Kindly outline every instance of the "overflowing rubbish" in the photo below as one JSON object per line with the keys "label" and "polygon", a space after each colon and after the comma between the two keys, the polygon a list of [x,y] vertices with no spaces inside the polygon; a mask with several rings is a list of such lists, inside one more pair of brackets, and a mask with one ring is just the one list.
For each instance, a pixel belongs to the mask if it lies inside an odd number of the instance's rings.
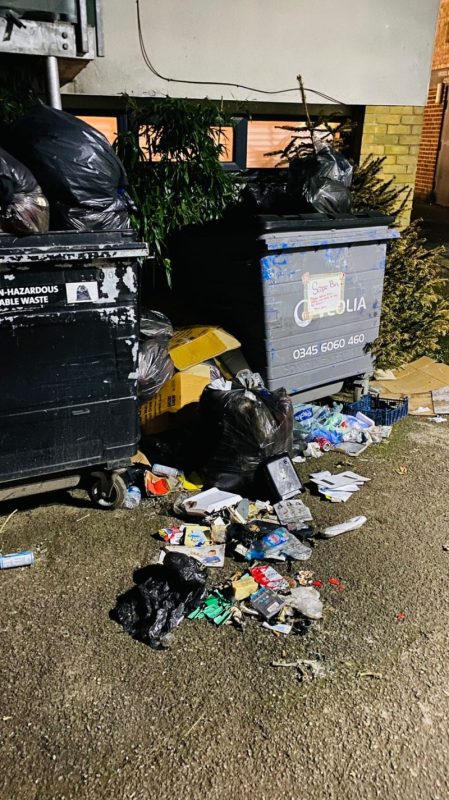
{"label": "overflowing rubbish", "polygon": [[[396,400],[394,411],[389,407],[389,403],[385,402],[388,407],[390,423],[384,425],[385,415],[388,409],[380,408],[381,400],[374,401],[368,394],[361,402],[344,405],[335,403],[331,406],[327,405],[301,404],[294,406],[294,441],[307,443],[307,449],[303,452],[307,456],[314,456],[321,455],[320,451],[327,452],[334,449],[350,456],[359,456],[370,444],[377,444],[389,438],[391,431],[391,426],[396,420],[391,417],[398,414]],[[406,401],[401,401],[401,416],[404,416],[402,406],[406,410]],[[382,419],[382,424],[378,424],[370,417],[377,415],[377,420]],[[348,413],[343,412],[344,407]],[[376,402],[376,408],[372,405]]]}
{"label": "overflowing rubbish", "polygon": [[34,565],[34,553],[31,551],[23,551],[21,552],[13,553],[2,555],[0,555],[0,569],[6,569]]}
{"label": "overflowing rubbish", "polygon": [[[261,479],[260,471],[270,458],[291,452],[292,444],[293,411],[291,401],[284,389],[271,392],[264,388],[259,375],[240,373],[233,381],[218,380],[206,387],[200,399],[201,423],[205,441],[208,446],[203,471],[208,483],[225,490],[254,494]],[[293,466],[291,476],[285,475],[285,465],[279,468],[280,479],[288,485],[296,476]]]}
{"label": "overflowing rubbish", "polygon": [[353,166],[344,156],[333,149],[328,143],[317,141],[315,145],[315,153],[292,159],[289,164],[289,169],[287,190],[297,211],[315,212],[335,214],[349,213],[351,209],[351,194],[350,190],[353,174]]}
{"label": "overflowing rubbish", "polygon": [[127,179],[123,165],[104,136],[85,122],[71,114],[40,104],[18,119],[13,126],[8,141],[8,150],[31,170],[50,204],[51,227],[56,230],[101,231],[127,229],[130,225],[128,212],[133,206],[126,191]]}
{"label": "overflowing rubbish", "polygon": [[48,202],[36,180],[28,168],[0,147],[0,231],[17,235],[47,233],[49,226],[49,207]]}
{"label": "overflowing rubbish", "polygon": [[169,341],[173,334],[173,327],[167,317],[156,311],[142,310],[140,322],[140,337],[138,371],[138,390],[140,399],[149,399],[158,392],[161,388],[174,374],[175,368],[168,352]]}

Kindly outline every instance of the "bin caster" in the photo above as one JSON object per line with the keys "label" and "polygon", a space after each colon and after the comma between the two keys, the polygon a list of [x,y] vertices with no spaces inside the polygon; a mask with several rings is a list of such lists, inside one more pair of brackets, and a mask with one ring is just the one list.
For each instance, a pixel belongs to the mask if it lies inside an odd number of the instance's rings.
{"label": "bin caster", "polygon": [[92,502],[95,506],[102,509],[111,510],[123,507],[127,491],[127,486],[120,474],[116,472],[110,473],[101,472],[92,474],[92,481],[89,488],[89,495]]}

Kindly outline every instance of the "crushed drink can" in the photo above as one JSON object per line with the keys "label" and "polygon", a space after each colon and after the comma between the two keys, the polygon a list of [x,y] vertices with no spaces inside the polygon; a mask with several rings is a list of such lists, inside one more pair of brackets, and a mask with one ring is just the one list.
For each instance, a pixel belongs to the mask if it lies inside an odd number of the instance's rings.
{"label": "crushed drink can", "polygon": [[23,551],[21,552],[13,553],[2,555],[0,555],[0,569],[5,569],[18,567],[29,566],[34,564],[34,553],[31,551]]}

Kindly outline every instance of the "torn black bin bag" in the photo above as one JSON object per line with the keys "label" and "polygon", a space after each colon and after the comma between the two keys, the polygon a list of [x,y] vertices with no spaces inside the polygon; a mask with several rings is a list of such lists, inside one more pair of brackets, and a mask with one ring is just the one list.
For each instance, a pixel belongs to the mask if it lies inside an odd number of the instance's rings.
{"label": "torn black bin bag", "polygon": [[17,235],[30,235],[48,232],[49,224],[49,207],[48,202],[35,178],[28,168],[4,149],[0,148],[0,230],[9,233]]}
{"label": "torn black bin bag", "polygon": [[315,211],[328,214],[349,213],[351,209],[351,194],[350,189],[353,173],[353,166],[344,156],[333,149],[330,145],[323,143],[317,143],[317,153],[308,156],[295,158],[290,161],[287,189],[289,195],[296,210],[306,212]]}
{"label": "torn black bin bag", "polygon": [[163,384],[174,375],[175,368],[168,352],[169,341],[173,333],[173,327],[169,319],[158,311],[143,309],[141,314],[138,371],[138,393],[141,400],[147,400],[157,393]]}
{"label": "torn black bin bag", "polygon": [[32,109],[12,126],[9,138],[9,148],[34,174],[50,204],[52,229],[72,229],[86,231],[124,229],[129,227],[128,212],[130,201],[126,191],[127,179],[123,165],[106,139],[101,133],[73,115],[41,104]]}
{"label": "torn black bin bag", "polygon": [[205,597],[207,572],[198,560],[180,553],[167,553],[163,563],[146,567],[146,578],[127,592],[117,598],[116,606],[111,615],[132,637],[145,643],[154,649],[164,648],[164,637],[178,626],[182,619],[197,607]]}
{"label": "torn black bin bag", "polygon": [[291,401],[284,388],[271,392],[263,386],[248,388],[235,378],[230,389],[213,388],[212,384],[205,388],[200,399],[200,414],[206,454],[201,472],[208,484],[227,491],[236,491],[242,494],[255,497],[257,493],[257,484],[261,465],[269,458],[292,450],[293,411]]}

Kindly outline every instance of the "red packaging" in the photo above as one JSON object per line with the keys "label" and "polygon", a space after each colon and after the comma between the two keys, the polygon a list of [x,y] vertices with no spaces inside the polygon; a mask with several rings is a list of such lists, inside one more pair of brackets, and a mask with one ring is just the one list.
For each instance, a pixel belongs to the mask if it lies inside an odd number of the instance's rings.
{"label": "red packaging", "polygon": [[262,566],[251,568],[250,573],[251,575],[258,584],[274,591],[281,591],[286,590],[290,587],[288,581],[272,567],[268,565],[260,565]]}

